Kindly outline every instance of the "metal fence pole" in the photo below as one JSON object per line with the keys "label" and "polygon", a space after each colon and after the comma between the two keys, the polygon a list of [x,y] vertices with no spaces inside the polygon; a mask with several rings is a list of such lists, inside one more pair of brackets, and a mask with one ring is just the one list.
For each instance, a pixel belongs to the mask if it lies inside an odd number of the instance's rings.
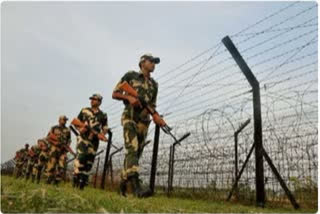
{"label": "metal fence pole", "polygon": [[265,201],[264,175],[263,162],[263,155],[262,132],[262,126],[261,109],[260,92],[260,88],[259,83],[249,67],[240,54],[229,37],[227,35],[222,41],[238,65],[250,84],[252,88],[253,96],[253,103],[254,125],[254,131],[255,153],[256,165],[255,169],[256,173],[256,202],[258,206],[264,207]]}
{"label": "metal fence pole", "polygon": [[110,151],[112,143],[112,133],[110,129],[108,131],[108,137],[109,135],[108,141],[105,157],[104,165],[101,181],[101,189],[104,189],[105,186],[106,172],[108,169],[108,164]]}
{"label": "metal fence pole", "polygon": [[[250,123],[250,119],[249,119],[242,124],[240,126],[238,129],[234,134],[235,146],[235,180],[238,176],[238,136],[245,127]],[[238,186],[236,181],[235,186],[236,197],[238,197]]]}
{"label": "metal fence pole", "polygon": [[[264,207],[265,203],[264,175],[263,162],[263,156],[266,160],[281,186],[295,209],[299,209],[299,206],[295,199],[272,162],[272,161],[263,147],[262,134],[262,122],[261,111],[260,88],[259,83],[248,66],[231,40],[227,35],[222,41],[240,68],[250,84],[252,88],[253,96],[253,103],[254,125],[254,144],[252,148],[255,147],[256,169],[255,167],[256,175],[256,202],[258,206]],[[243,168],[237,178],[234,186],[236,185],[246,164],[244,164]],[[233,189],[232,189],[229,195],[228,199],[230,199]],[[248,160],[250,157],[250,153],[247,158]]]}
{"label": "metal fence pole", "polygon": [[155,182],[157,166],[158,148],[159,143],[160,131],[160,126],[156,125],[155,128],[154,142],[153,149],[152,162],[150,178],[150,190],[154,193]]}

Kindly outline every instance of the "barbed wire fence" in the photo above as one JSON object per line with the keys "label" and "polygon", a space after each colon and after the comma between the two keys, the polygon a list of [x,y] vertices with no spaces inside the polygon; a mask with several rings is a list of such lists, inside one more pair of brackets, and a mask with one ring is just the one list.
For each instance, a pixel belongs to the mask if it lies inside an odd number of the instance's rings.
{"label": "barbed wire fence", "polygon": [[[287,6],[252,24],[230,37],[233,41],[260,83],[263,138],[263,145],[289,188],[300,203],[317,205],[317,180],[318,104],[318,76],[318,54],[317,49],[318,27],[317,7],[316,3],[288,2]],[[174,164],[173,194],[183,197],[198,197],[225,200],[235,180],[235,144],[234,135],[238,128],[246,121],[253,118],[252,89],[228,51],[219,40],[218,43],[171,70],[154,74],[159,86],[157,109],[173,129],[174,135],[181,136],[188,131],[192,134],[176,148]],[[161,132],[158,154],[156,184],[156,189],[168,191],[169,149],[173,142],[170,137]],[[250,159],[238,184],[237,198],[252,203],[255,199],[255,161]],[[113,101],[106,109],[113,134],[113,144],[118,148],[112,148],[111,153],[123,146],[122,131],[120,120],[123,107],[121,102]],[[281,187],[266,164],[265,167],[265,186],[267,200],[282,203],[289,203]],[[253,142],[253,123],[249,123],[238,135],[238,165],[243,164]],[[118,183],[123,163],[125,150],[121,150],[113,154],[107,181],[107,190]],[[145,183],[149,182],[153,144],[149,143],[145,148],[140,163],[141,177]],[[154,132],[154,125],[150,125],[148,139],[153,140]],[[97,176],[101,175],[103,165],[100,160]],[[68,164],[69,177],[72,171],[72,164]],[[96,173],[97,160],[91,173]],[[104,160],[104,151],[99,157]],[[100,149],[105,150],[104,146],[100,143]]]}

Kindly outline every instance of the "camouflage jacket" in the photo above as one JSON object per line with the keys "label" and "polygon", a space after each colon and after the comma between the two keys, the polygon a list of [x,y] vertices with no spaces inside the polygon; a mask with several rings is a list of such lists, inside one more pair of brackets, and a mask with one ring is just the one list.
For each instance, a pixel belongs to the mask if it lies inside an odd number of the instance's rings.
{"label": "camouflage jacket", "polygon": [[19,159],[17,160],[22,161],[26,161],[27,159],[28,154],[28,150],[24,148],[23,148],[18,151],[19,155]]}
{"label": "camouflage jacket", "polygon": [[58,137],[60,143],[62,144],[69,145],[71,144],[71,133],[68,127],[64,126],[62,126],[56,125],[51,128],[49,134],[50,132],[57,136],[57,139]]}
{"label": "camouflage jacket", "polygon": [[[156,103],[158,90],[158,83],[152,78],[148,79],[144,78],[143,73],[141,72],[129,71],[123,76],[116,86],[114,90],[114,92],[118,92],[122,93],[123,92],[119,89],[119,85],[125,81],[129,83],[137,92],[139,96],[143,98],[146,103],[151,107],[155,108],[156,107]],[[122,124],[129,120],[133,120],[136,122],[140,121],[149,123],[150,121],[150,116],[147,111],[148,110],[138,107],[134,108],[126,101],[124,101],[125,108],[123,113],[122,116]]]}
{"label": "camouflage jacket", "polygon": [[[78,119],[83,122],[87,122],[88,125],[93,129],[99,133],[104,132],[105,134],[108,130],[108,121],[107,114],[103,112],[100,110],[97,112],[95,114],[91,107],[87,107],[82,109],[78,116]],[[90,133],[89,129],[86,133],[81,134],[81,137],[88,139]],[[98,137],[94,135],[92,140],[97,141],[98,141]]]}
{"label": "camouflage jacket", "polygon": [[30,157],[33,158],[35,158],[36,159],[39,155],[41,151],[40,147],[37,145],[33,145],[30,150],[33,150],[31,151],[35,154],[34,155],[33,157],[29,154]]}

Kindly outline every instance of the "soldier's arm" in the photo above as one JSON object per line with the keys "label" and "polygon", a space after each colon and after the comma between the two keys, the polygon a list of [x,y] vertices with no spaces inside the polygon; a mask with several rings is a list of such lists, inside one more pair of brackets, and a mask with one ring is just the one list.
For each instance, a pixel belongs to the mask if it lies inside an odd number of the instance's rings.
{"label": "soldier's arm", "polygon": [[121,79],[117,84],[114,89],[112,94],[112,98],[118,100],[122,100],[127,101],[131,104],[133,104],[137,102],[138,100],[135,98],[126,94],[120,89],[120,85],[125,81],[129,83],[131,79],[131,75],[130,72],[127,72]]}
{"label": "soldier's arm", "polygon": [[68,132],[67,141],[67,145],[70,146],[71,144],[71,133],[69,128],[68,127]]}
{"label": "soldier's arm", "polygon": [[102,133],[105,135],[108,131],[108,121],[107,114],[105,114],[102,124]]}
{"label": "soldier's arm", "polygon": [[84,118],[83,109],[81,109],[80,113],[79,113],[77,118],[81,121],[84,121]]}
{"label": "soldier's arm", "polygon": [[151,101],[151,106],[154,110],[156,107],[157,100],[158,90],[158,85],[159,84],[155,83],[155,91],[153,95],[153,97]]}

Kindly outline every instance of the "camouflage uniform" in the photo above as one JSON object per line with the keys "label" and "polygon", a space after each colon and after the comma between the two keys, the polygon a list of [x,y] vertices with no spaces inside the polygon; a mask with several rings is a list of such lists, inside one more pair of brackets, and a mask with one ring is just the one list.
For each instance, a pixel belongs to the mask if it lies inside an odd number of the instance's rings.
{"label": "camouflage uniform", "polygon": [[[96,153],[98,149],[99,145],[99,138],[95,135],[90,136],[90,132],[88,129],[86,132],[81,134],[77,139],[78,140],[77,147],[77,154],[76,158],[74,162],[74,180],[78,180],[83,182],[85,186],[88,180],[89,173],[93,165]],[[84,123],[86,122],[92,129],[99,133],[104,132],[106,133],[108,129],[107,114],[100,110],[94,114],[92,108],[88,107],[82,109],[77,118]]]}
{"label": "camouflage uniform", "polygon": [[[131,176],[137,176],[139,169],[139,159],[142,153],[145,143],[150,122],[150,116],[146,109],[131,106],[127,101],[124,101],[125,108],[121,119],[121,123],[123,127],[123,133],[125,146],[126,150],[124,163],[124,167],[121,176],[122,180],[127,180]],[[113,92],[118,92],[122,93],[120,89],[119,90],[119,85],[125,81],[129,83],[137,92],[140,98],[141,96],[149,106],[155,108],[158,89],[158,84],[153,78],[145,79],[142,72],[129,71],[124,75],[116,86]]]}
{"label": "camouflage uniform", "polygon": [[48,177],[48,183],[51,183],[51,181],[55,180],[55,182],[59,182],[62,178],[64,172],[65,162],[64,148],[63,145],[70,145],[71,143],[71,134],[69,128],[62,126],[57,125],[52,127],[49,133],[52,133],[58,137],[59,143],[58,145],[50,144],[49,145],[49,157],[46,170],[46,173]]}
{"label": "camouflage uniform", "polygon": [[[33,175],[33,169],[38,159],[40,153],[40,149],[38,145],[35,145],[30,148],[31,151],[28,152],[27,159],[28,159],[26,169],[25,176],[26,174],[26,176],[27,181],[32,173]],[[34,179],[35,178],[31,179],[34,180]]]}
{"label": "camouflage uniform", "polygon": [[33,177],[34,175],[37,179],[38,184],[40,181],[42,170],[45,170],[49,157],[49,147],[48,143],[45,139],[41,139],[41,140],[44,144],[44,147],[42,147],[38,158],[36,163],[33,168]]}
{"label": "camouflage uniform", "polygon": [[16,168],[16,178],[23,176],[24,176],[24,171],[27,164],[27,154],[28,150],[24,148],[18,151],[19,155],[18,159],[17,157]]}
{"label": "camouflage uniform", "polygon": [[16,178],[20,177],[22,165],[21,163],[22,155],[20,151],[20,150],[16,152],[16,156],[14,157],[15,165],[15,172]]}

